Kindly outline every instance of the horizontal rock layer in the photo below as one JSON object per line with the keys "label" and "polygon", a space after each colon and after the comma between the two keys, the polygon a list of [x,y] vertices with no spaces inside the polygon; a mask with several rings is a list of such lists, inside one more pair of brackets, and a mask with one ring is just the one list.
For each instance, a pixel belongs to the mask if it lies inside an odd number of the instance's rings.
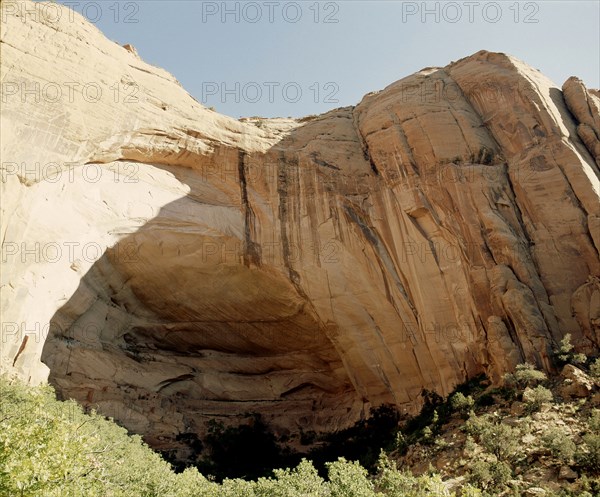
{"label": "horizontal rock layer", "polygon": [[370,407],[389,402],[412,414],[420,408],[423,388],[446,395],[459,383],[482,372],[498,382],[504,372],[525,360],[551,370],[551,348],[569,331],[580,351],[596,351],[600,341],[600,98],[574,77],[561,90],[537,71],[510,56],[482,51],[443,68],[427,68],[364,98],[360,104],[306,119],[231,119],[200,106],[167,72],[142,62],[133,49],[117,46],[79,16],[24,16],[24,10],[39,8],[30,2],[3,2],[2,53],[2,369],[35,383],[49,379],[61,394],[110,415],[160,449],[186,448],[175,439],[182,433],[202,433],[207,419],[218,418],[233,423],[247,412],[261,413],[278,433],[340,429],[364,415]]}

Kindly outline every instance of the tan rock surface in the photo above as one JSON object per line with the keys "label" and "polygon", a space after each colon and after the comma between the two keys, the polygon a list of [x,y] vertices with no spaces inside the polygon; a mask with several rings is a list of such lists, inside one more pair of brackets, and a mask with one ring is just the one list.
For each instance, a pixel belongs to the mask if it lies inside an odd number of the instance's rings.
{"label": "tan rock surface", "polygon": [[303,429],[336,429],[356,420],[371,407],[388,401],[411,413],[419,409],[423,388],[447,395],[456,384],[484,371],[495,379],[524,359],[550,369],[550,349],[569,331],[580,351],[596,351],[600,340],[600,189],[598,165],[598,98],[577,80],[568,80],[563,92],[535,70],[504,54],[481,52],[443,68],[429,68],[366,96],[358,106],[337,109],[310,120],[235,120],[206,109],[186,93],[171,75],[138,59],[134,51],[111,42],[78,15],[56,20],[23,18],[11,13],[2,25],[2,311],[1,368],[38,383],[49,377],[60,393],[95,407],[145,436],[155,447],[170,448],[179,432],[201,432],[208,417],[235,418],[246,412],[260,412],[281,432]]}
{"label": "tan rock surface", "polygon": [[595,388],[594,382],[580,369],[568,363],[561,371],[561,375],[563,382],[558,391],[561,396],[566,399],[577,398],[583,398],[591,396]]}

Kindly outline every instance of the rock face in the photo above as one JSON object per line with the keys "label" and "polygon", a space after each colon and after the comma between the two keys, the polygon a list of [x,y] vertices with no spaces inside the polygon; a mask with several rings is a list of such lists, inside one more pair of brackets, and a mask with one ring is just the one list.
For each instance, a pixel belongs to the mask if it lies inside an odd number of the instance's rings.
{"label": "rock face", "polygon": [[[423,388],[445,395],[467,378],[485,371],[494,380],[523,360],[549,370],[551,347],[568,331],[580,351],[596,351],[600,341],[600,98],[574,77],[561,90],[539,73],[511,56],[483,51],[442,68],[427,68],[363,99],[357,106],[337,109],[312,119],[232,119],[202,107],[166,72],[141,61],[134,50],[116,45],[76,14],[44,15],[42,4],[3,1],[2,46],[2,369],[36,383],[48,379],[60,393],[111,416],[158,448],[175,448],[179,433],[202,433],[206,420],[217,417],[233,423],[245,412],[259,412],[279,433],[337,429],[355,421],[373,406],[389,402],[410,413],[420,409]],[[37,17],[24,13],[41,8]]]}

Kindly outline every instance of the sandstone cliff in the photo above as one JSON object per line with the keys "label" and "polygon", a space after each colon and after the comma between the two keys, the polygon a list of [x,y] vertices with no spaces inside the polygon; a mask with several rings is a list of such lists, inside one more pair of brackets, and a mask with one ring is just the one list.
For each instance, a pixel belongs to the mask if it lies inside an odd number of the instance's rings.
{"label": "sandstone cliff", "polygon": [[135,52],[111,42],[80,16],[24,16],[31,2],[2,3],[13,6],[2,24],[2,344],[1,369],[36,383],[49,379],[58,391],[115,418],[159,448],[170,448],[179,433],[201,433],[207,419],[259,411],[281,433],[302,429],[333,430],[355,421],[372,406],[390,402],[410,413],[419,409],[423,388],[445,395],[457,384],[482,371],[498,381],[503,372],[526,360],[548,370],[552,346],[568,331],[581,351],[596,351],[600,341],[600,97],[573,77],[561,89],[535,70],[511,56],[483,51],[442,68],[428,68],[367,96],[357,106],[337,109],[311,119],[234,120],[200,106],[169,73],[140,61]]}

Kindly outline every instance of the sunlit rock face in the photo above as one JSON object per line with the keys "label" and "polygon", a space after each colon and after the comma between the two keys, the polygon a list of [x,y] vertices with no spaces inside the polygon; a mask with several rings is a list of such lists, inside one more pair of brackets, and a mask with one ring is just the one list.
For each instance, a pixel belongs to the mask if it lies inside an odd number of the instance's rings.
{"label": "sunlit rock face", "polygon": [[373,406],[389,402],[412,414],[420,408],[423,388],[447,395],[456,385],[481,372],[498,382],[504,372],[525,360],[550,370],[552,346],[569,332],[580,351],[596,351],[600,341],[600,122],[598,93],[572,77],[561,90],[535,70],[507,55],[483,51],[442,68],[428,68],[367,96],[359,104],[307,119],[231,119],[200,106],[167,72],[142,62],[133,51],[111,42],[79,16],[24,18],[20,9],[35,8],[30,2],[15,2],[2,25],[2,370],[36,383],[48,379],[61,393],[116,419],[160,449],[187,451],[180,434],[203,434],[208,418],[234,423],[247,412],[260,413],[278,434],[335,430],[356,421]]}

